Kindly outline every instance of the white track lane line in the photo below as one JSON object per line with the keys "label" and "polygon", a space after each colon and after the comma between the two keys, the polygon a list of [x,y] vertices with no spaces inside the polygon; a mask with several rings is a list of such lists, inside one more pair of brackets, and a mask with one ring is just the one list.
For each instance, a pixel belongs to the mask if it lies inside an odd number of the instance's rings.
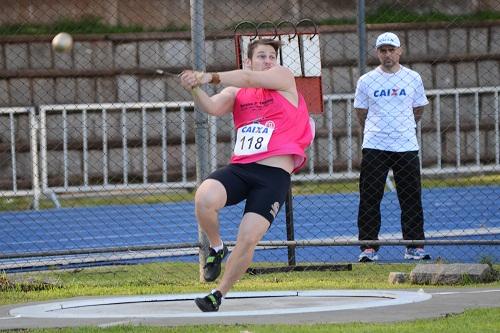
{"label": "white track lane line", "polygon": [[500,292],[500,289],[495,289],[491,290],[487,290],[469,291],[460,291],[442,292],[430,293],[428,294],[437,295],[443,295],[462,294],[474,294],[485,293]]}

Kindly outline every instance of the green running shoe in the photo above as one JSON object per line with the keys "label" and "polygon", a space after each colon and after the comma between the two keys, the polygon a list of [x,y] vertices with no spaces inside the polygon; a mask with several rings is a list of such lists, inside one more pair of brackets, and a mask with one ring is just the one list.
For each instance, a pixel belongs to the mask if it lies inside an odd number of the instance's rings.
{"label": "green running shoe", "polygon": [[196,297],[195,302],[199,309],[204,312],[215,312],[219,310],[219,306],[221,305],[222,295],[219,291],[215,291],[202,298],[197,298]]}
{"label": "green running shoe", "polygon": [[206,263],[204,267],[204,278],[206,282],[211,282],[217,279],[221,272],[221,264],[223,259],[227,256],[228,252],[228,248],[224,245],[222,250],[217,251],[216,253],[214,249],[210,248],[209,256],[207,258]]}

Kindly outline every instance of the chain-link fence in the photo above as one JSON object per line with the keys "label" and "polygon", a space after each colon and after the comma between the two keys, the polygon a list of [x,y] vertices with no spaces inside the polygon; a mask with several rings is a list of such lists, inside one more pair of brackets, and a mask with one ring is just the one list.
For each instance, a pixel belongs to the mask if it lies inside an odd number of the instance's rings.
{"label": "chain-link fence", "polygon": [[[358,262],[359,248],[371,243],[366,239],[378,239],[380,262],[404,262],[404,246],[423,245],[433,260],[439,258],[448,262],[498,262],[500,223],[500,133],[499,129],[500,51],[500,1],[346,1],[188,1],[160,0],[126,1],[117,0],[83,1],[46,0],[33,2],[3,1],[4,10],[0,14],[0,205],[0,269],[7,271],[126,263],[165,262],[197,263],[200,243],[192,196],[197,184],[212,171],[228,163],[235,138],[232,116],[212,117],[194,108],[190,92],[181,87],[176,74],[187,68],[215,72],[237,69],[242,61],[237,44],[262,36],[283,39],[282,64],[292,66],[299,58],[296,77],[316,77],[312,87],[303,94],[309,99],[319,92],[320,108],[310,111],[316,123],[315,140],[307,151],[308,163],[294,176],[290,199],[278,215],[255,254],[255,263],[278,263],[282,265],[348,264]],[[425,240],[402,237],[403,189],[395,190],[402,177],[390,171],[381,205],[381,227],[372,238],[360,237],[358,227],[360,170],[362,158],[361,131],[356,112],[355,90],[360,75],[380,65],[374,45],[376,37],[387,30],[397,34],[401,44],[401,64],[419,73],[429,102],[416,129],[420,151],[418,165],[422,175],[422,200]],[[239,205],[222,209],[220,216],[222,238],[230,246],[234,245],[243,208]],[[56,52],[50,47],[53,36],[62,31],[70,32],[75,42],[69,52]],[[376,93],[383,97],[402,92],[406,86],[388,86]],[[308,62],[322,66],[314,76],[301,71]],[[307,41],[298,42],[301,33],[318,40],[317,49]],[[222,85],[204,87],[211,95],[221,91]],[[376,204],[368,218],[376,221]]]}

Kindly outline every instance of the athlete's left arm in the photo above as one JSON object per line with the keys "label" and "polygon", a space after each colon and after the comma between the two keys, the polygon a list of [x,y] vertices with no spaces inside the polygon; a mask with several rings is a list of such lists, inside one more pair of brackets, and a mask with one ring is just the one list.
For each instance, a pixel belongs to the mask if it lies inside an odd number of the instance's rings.
{"label": "athlete's left arm", "polygon": [[199,82],[201,84],[213,82],[213,74],[218,75],[221,84],[227,86],[231,86],[243,88],[245,87],[262,88],[286,92],[287,91],[293,91],[295,88],[295,82],[293,73],[288,68],[280,66],[275,66],[269,69],[261,71],[243,70],[235,70],[216,73],[204,73],[201,75],[198,74]]}

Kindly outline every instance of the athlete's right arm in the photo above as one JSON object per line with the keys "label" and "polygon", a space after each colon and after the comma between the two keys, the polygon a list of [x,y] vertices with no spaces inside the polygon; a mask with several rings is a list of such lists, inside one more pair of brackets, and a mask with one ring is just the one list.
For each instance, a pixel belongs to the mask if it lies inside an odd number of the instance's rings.
{"label": "athlete's right arm", "polygon": [[192,94],[195,104],[199,107],[205,112],[211,115],[217,116],[221,116],[232,112],[233,110],[234,102],[237,90],[237,88],[233,87],[228,87],[223,89],[220,93],[210,96],[205,92],[198,86],[191,89]]}
{"label": "athlete's right arm", "polygon": [[180,76],[180,82],[183,87],[191,91],[195,105],[201,108],[205,112],[211,115],[220,116],[232,112],[235,96],[236,96],[237,88],[231,87],[224,88],[220,93],[210,96],[199,87],[199,79],[197,76],[198,72],[189,70],[181,72]]}

